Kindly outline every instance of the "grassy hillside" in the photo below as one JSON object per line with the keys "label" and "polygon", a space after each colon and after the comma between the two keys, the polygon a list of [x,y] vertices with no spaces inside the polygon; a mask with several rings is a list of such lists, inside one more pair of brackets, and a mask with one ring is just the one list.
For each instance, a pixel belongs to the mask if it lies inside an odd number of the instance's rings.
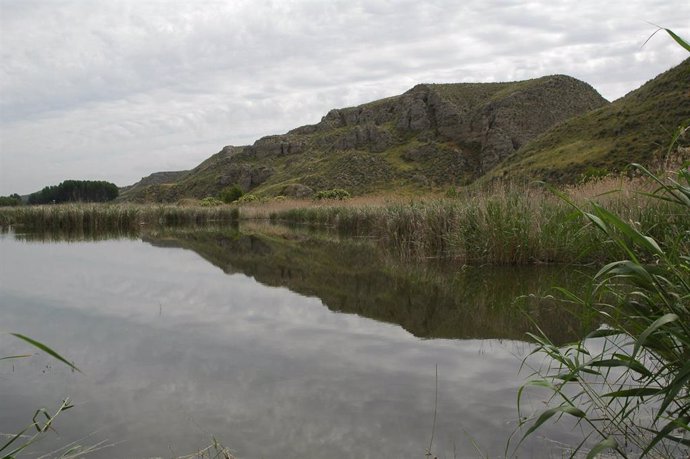
{"label": "grassy hillside", "polygon": [[660,75],[636,90],[610,104],[556,126],[526,145],[508,158],[490,175],[494,177],[510,177],[527,176],[555,182],[573,182],[585,174],[597,174],[618,171],[632,162],[647,164],[663,161],[673,134],[680,125],[690,121],[690,58],[678,66]]}
{"label": "grassy hillside", "polygon": [[157,189],[159,185],[172,184],[182,179],[189,171],[166,171],[164,172],[158,172],[151,174],[132,185],[120,188],[120,200],[127,200],[128,196],[139,196],[141,201],[154,201],[157,199],[150,199],[147,193]]}
{"label": "grassy hillside", "polygon": [[556,75],[521,82],[501,83],[420,84],[403,94],[354,107],[331,110],[318,124],[299,127],[281,135],[263,137],[250,146],[225,148],[172,183],[161,183],[135,187],[122,198],[137,201],[172,201],[188,197],[200,198],[218,194],[223,187],[237,184],[246,192],[270,196],[283,195],[303,197],[324,189],[343,188],[356,195],[389,190],[428,190],[469,183],[490,170],[526,143],[559,122],[606,104],[605,100],[587,84],[564,75]]}

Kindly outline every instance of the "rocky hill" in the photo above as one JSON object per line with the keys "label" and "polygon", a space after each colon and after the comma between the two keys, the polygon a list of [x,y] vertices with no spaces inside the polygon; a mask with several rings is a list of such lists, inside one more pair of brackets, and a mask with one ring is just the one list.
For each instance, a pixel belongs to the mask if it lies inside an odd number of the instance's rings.
{"label": "rocky hill", "polygon": [[142,192],[148,187],[152,185],[156,185],[173,184],[185,176],[189,171],[166,171],[162,172],[155,172],[146,177],[144,177],[139,181],[132,185],[119,188],[120,194],[126,193],[130,193],[134,194]]}
{"label": "rocky hill", "polygon": [[429,189],[440,186],[466,184],[494,169],[504,159],[514,154],[530,141],[560,122],[609,104],[590,85],[567,76],[555,75],[519,82],[497,83],[420,84],[401,95],[349,108],[331,110],[318,124],[299,127],[284,134],[265,137],[248,146],[239,147],[227,146],[192,170],[176,178],[174,183],[138,183],[122,195],[125,200],[173,201],[185,197],[203,197],[217,194],[223,187],[235,184],[254,194],[306,196],[318,190],[342,188],[357,194],[393,189]]}
{"label": "rocky hill", "polygon": [[[492,177],[513,177],[521,176],[542,179],[552,182],[570,182],[589,174],[599,175],[620,170],[632,162],[647,164],[663,161],[674,133],[683,122],[686,126],[690,121],[690,58],[612,103],[556,126],[527,144],[509,157],[491,173]],[[690,139],[681,138],[681,145],[688,145]]]}

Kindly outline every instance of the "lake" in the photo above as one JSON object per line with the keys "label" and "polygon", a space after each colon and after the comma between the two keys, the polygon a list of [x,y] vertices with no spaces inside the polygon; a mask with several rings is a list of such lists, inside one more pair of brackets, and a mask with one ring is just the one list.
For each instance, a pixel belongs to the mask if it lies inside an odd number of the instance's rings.
{"label": "lake", "polygon": [[[54,409],[68,396],[76,406],[60,415],[50,433],[30,450],[35,457],[74,443],[102,446],[87,457],[179,457],[209,445],[214,437],[240,458],[423,458],[432,440],[431,453],[439,457],[503,457],[507,439],[517,428],[516,394],[531,371],[519,367],[533,346],[526,341],[534,319],[553,339],[563,342],[574,338],[579,325],[556,305],[533,298],[514,303],[517,296],[548,291],[552,285],[581,285],[577,270],[560,267],[513,267],[491,268],[425,265],[404,266],[378,252],[370,242],[284,228],[254,225],[233,228],[151,230],[140,236],[99,240],[7,233],[0,235],[0,269],[1,357],[36,350],[5,332],[19,332],[46,343],[80,367],[82,374],[41,353],[25,359],[0,361],[0,433],[15,433],[28,424],[37,408]],[[578,444],[579,432],[564,420],[527,439],[517,452],[522,457],[562,456],[564,443]],[[533,409],[540,409],[543,393],[533,392]]]}

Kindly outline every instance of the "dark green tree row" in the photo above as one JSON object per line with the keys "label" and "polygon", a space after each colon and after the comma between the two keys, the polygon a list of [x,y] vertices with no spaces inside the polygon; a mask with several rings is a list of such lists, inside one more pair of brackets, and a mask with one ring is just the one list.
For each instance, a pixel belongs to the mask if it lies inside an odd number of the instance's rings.
{"label": "dark green tree row", "polygon": [[21,196],[15,193],[8,196],[0,196],[0,206],[18,206],[22,204],[22,201]]}
{"label": "dark green tree row", "polygon": [[29,204],[38,204],[72,202],[104,202],[112,200],[118,196],[119,192],[118,188],[115,184],[105,181],[73,180],[66,180],[58,185],[44,187],[41,191],[34,193],[29,196]]}

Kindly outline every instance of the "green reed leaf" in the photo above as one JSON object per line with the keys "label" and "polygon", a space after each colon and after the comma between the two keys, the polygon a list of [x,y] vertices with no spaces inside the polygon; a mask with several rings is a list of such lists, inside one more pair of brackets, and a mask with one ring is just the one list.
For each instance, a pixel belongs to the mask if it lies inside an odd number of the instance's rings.
{"label": "green reed leaf", "polygon": [[81,370],[74,365],[48,346],[40,342],[21,334],[17,333],[10,333],[11,335],[16,337],[28,343],[46,353],[50,355],[56,359],[64,363],[74,370],[81,373]]}
{"label": "green reed leaf", "polygon": [[523,440],[548,420],[556,414],[562,413],[571,415],[577,418],[586,418],[586,413],[579,409],[573,406],[565,405],[561,405],[556,407],[545,410],[523,436]]}
{"label": "green reed leaf", "polygon": [[635,346],[631,356],[636,356],[640,348],[643,347],[649,336],[660,328],[667,324],[675,321],[679,319],[678,315],[672,313],[668,313],[656,319],[647,329],[645,329],[635,341]]}
{"label": "green reed leaf", "polygon": [[688,424],[690,421],[690,415],[684,415],[672,420],[665,425],[660,431],[655,432],[656,434],[654,438],[647,446],[642,453],[641,456],[642,457],[646,456],[652,449],[656,444],[665,439],[671,439],[672,436],[670,435],[674,430],[679,428],[683,428],[687,429]]}
{"label": "green reed leaf", "polygon": [[0,358],[0,361],[5,360],[15,359],[31,357],[31,354],[26,354],[22,355],[8,356]]}
{"label": "green reed leaf", "polygon": [[639,388],[625,389],[607,393],[601,395],[604,397],[621,398],[634,397],[641,397],[658,395],[664,393],[664,389],[658,388],[641,387]]}
{"label": "green reed leaf", "polygon": [[639,361],[616,358],[617,359],[609,359],[594,361],[589,363],[588,366],[597,367],[604,367],[608,368],[619,367],[623,367],[628,368],[638,373],[648,377],[652,376],[652,373],[639,362]]}
{"label": "green reed leaf", "polygon": [[666,28],[662,29],[667,32],[679,45],[685,49],[690,52],[690,44],[683,39],[672,31],[672,30]]}
{"label": "green reed leaf", "polygon": [[587,455],[587,459],[593,459],[600,453],[605,450],[610,449],[614,449],[618,447],[618,442],[612,437],[608,437],[594,446]]}

